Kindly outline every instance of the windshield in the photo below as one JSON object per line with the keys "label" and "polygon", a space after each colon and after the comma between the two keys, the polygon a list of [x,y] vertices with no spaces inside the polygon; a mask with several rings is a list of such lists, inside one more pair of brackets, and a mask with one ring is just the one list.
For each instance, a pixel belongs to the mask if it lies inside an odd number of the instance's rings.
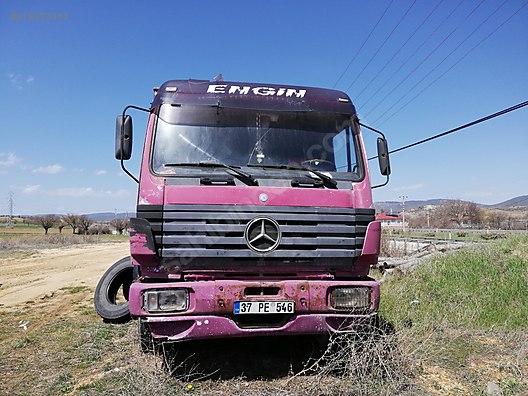
{"label": "windshield", "polygon": [[189,167],[189,164],[210,163],[219,163],[235,167],[252,167],[252,173],[257,166],[261,174],[268,169],[303,167],[331,174],[332,177],[359,180],[363,169],[358,160],[359,156],[358,139],[352,131],[349,116],[336,114],[308,112],[291,112],[261,113],[255,110],[197,106],[178,106],[165,104],[160,107],[156,127],[152,158],[152,167],[154,172],[160,174],[194,174],[198,172],[211,172],[211,168]]}

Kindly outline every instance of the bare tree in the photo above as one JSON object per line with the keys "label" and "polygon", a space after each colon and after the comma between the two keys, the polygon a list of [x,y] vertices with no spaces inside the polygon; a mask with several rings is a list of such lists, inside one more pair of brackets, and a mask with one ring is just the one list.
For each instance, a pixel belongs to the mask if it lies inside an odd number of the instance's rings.
{"label": "bare tree", "polygon": [[466,202],[465,215],[465,221],[471,225],[476,226],[482,221],[483,217],[483,213],[484,213],[481,208],[479,208],[477,204],[473,202]]}
{"label": "bare tree", "polygon": [[442,205],[442,213],[445,218],[452,222],[456,223],[458,227],[462,227],[461,226],[464,220],[465,212],[465,203],[460,200],[456,200],[447,202]]}
{"label": "bare tree", "polygon": [[118,219],[116,218],[110,222],[110,225],[115,228],[117,232],[121,235],[122,235],[124,230],[129,228],[130,222],[130,220],[128,219]]}
{"label": "bare tree", "polygon": [[39,225],[44,228],[46,236],[48,234],[48,230],[53,227],[57,225],[58,219],[58,217],[54,215],[45,215],[47,216],[42,216],[34,217],[32,221],[36,224]]}
{"label": "bare tree", "polygon": [[481,210],[476,203],[459,200],[446,201],[441,205],[438,211],[438,214],[442,222],[444,222],[443,226],[447,226],[450,224],[444,224],[451,222],[456,224],[460,228],[464,224],[477,224],[481,220],[482,214]]}
{"label": "bare tree", "polygon": [[59,231],[60,235],[62,233],[62,229],[66,226],[67,226],[67,223],[65,222],[63,217],[62,217],[58,219],[57,223],[57,227]]}
{"label": "bare tree", "polygon": [[63,221],[69,226],[72,228],[72,233],[76,233],[75,232],[78,226],[79,220],[79,215],[69,214],[64,217],[63,216]]}
{"label": "bare tree", "polygon": [[501,211],[493,211],[487,214],[487,221],[490,227],[496,229],[501,229],[507,217],[505,213]]}
{"label": "bare tree", "polygon": [[79,232],[83,234],[87,234],[90,227],[93,223],[93,221],[86,216],[84,215],[80,216],[79,215],[77,226],[79,228]]}
{"label": "bare tree", "polygon": [[426,228],[427,226],[427,218],[425,214],[423,213],[409,213],[406,215],[406,219],[408,222],[410,227],[413,228]]}

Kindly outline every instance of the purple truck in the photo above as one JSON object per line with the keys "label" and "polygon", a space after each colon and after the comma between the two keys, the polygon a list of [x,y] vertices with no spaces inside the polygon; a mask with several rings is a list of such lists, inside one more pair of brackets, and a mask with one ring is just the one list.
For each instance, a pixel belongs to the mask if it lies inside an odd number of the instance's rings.
{"label": "purple truck", "polygon": [[[116,158],[120,160],[124,171],[139,183],[136,216],[130,220],[130,249],[134,280],[127,288],[130,317],[138,319],[141,341],[149,345],[155,342],[271,335],[325,335],[353,330],[358,324],[376,317],[379,303],[379,284],[368,276],[370,266],[378,262],[381,227],[375,220],[367,158],[355,107],[345,93],[336,90],[284,85],[195,80],[172,80],[156,89],[150,109],[128,106],[117,119],[116,138]],[[131,174],[122,163],[132,155],[132,119],[126,112],[130,107],[149,112],[139,179]],[[388,178],[390,171],[387,143],[382,133],[377,143],[380,172]]]}

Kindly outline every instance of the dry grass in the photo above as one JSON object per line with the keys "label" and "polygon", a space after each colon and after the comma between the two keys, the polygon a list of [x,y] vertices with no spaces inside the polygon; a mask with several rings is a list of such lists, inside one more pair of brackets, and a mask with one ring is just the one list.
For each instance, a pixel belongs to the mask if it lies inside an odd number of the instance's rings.
{"label": "dry grass", "polygon": [[59,290],[52,298],[25,306],[17,310],[0,312],[0,394],[21,395],[57,395],[64,394],[87,395],[177,395],[192,393],[199,395],[285,395],[420,394],[420,388],[413,385],[415,363],[407,358],[406,344],[396,332],[368,331],[331,339],[327,349],[321,348],[313,338],[274,338],[225,340],[168,345],[158,353],[145,354],[140,351],[135,322],[122,325],[103,324],[94,314],[91,297],[92,291],[85,288]]}
{"label": "dry grass", "polygon": [[421,390],[415,380],[420,361],[413,356],[416,345],[415,341],[410,344],[404,333],[397,333],[392,324],[380,319],[376,323],[365,324],[362,329],[351,333],[338,333],[331,336],[326,349],[320,358],[312,362],[302,371],[284,381],[285,384],[292,384],[296,379],[298,390],[295,394],[309,395],[314,394],[342,395],[359,394],[374,394],[381,395],[385,394],[412,395],[420,394]]}
{"label": "dry grass", "polygon": [[[244,339],[200,342],[167,346],[157,353],[145,354],[140,351],[135,322],[123,325],[104,324],[94,315],[91,298],[92,291],[85,288],[60,290],[49,300],[28,305],[16,311],[0,313],[0,394],[25,395],[153,395],[271,395],[297,396],[320,395],[482,395],[488,381],[497,383],[506,395],[526,394],[528,337],[525,331],[502,332],[455,329],[446,321],[433,326],[407,323],[390,324],[384,321],[351,334],[330,337],[327,348],[321,348],[313,338]],[[27,331],[22,327],[27,321]]]}
{"label": "dry grass", "polygon": [[[85,288],[72,288],[61,290],[48,299],[29,304],[14,311],[0,311],[0,394],[21,395],[153,395],[282,395],[286,396],[323,395],[484,395],[488,382],[496,383],[504,396],[528,394],[528,335],[525,322],[512,327],[493,325],[472,326],[446,310],[450,305],[444,289],[451,286],[447,281],[436,281],[430,267],[424,279],[402,278],[383,285],[382,298],[384,320],[369,324],[351,334],[340,334],[330,337],[327,347],[321,347],[314,338],[236,339],[169,345],[154,354],[144,354],[140,351],[135,322],[123,325],[103,324],[93,311],[92,290]],[[477,259],[472,255],[462,254],[446,261],[444,265],[434,262],[438,270],[446,271],[444,267],[464,268],[463,259],[479,268],[488,263],[509,271],[526,268],[528,255],[528,240],[517,239],[490,246],[491,252],[483,252],[490,260]],[[479,290],[497,282],[488,282],[492,271],[488,269],[486,277],[477,282],[467,273],[457,281],[455,290],[461,294],[469,284],[479,286],[468,301],[457,297],[458,310],[472,308],[464,317],[485,308],[485,304],[475,303]],[[445,303],[435,305],[438,315],[431,315],[432,307],[422,308],[434,293]],[[504,323],[512,312],[494,309],[494,323]],[[431,283],[435,290],[424,289],[418,299],[410,292]],[[447,279],[456,279],[452,273]],[[517,292],[526,293],[522,287]]]}
{"label": "dry grass", "polygon": [[380,246],[380,256],[383,257],[399,257],[399,258],[408,256],[407,250],[407,246],[399,244],[386,233],[382,233],[381,237]]}
{"label": "dry grass", "polygon": [[[131,363],[126,370],[104,379],[104,386],[98,385],[83,388],[83,394],[95,394],[92,390],[100,392],[104,389],[105,394],[138,395],[179,395],[190,392],[201,395],[283,395],[287,396],[332,395],[411,395],[423,394],[422,389],[416,382],[420,360],[408,353],[409,339],[402,344],[401,336],[385,324],[385,328],[366,327],[360,332],[336,335],[330,338],[328,346],[320,351],[314,350],[307,354],[293,354],[288,345],[293,341],[245,340],[238,340],[238,347],[232,349],[237,343],[231,343],[222,356],[216,356],[224,341],[195,343],[187,350],[183,345],[163,347],[158,354],[136,355],[131,356]],[[250,355],[253,364],[239,364],[238,358]],[[280,343],[284,349],[278,350],[269,349]],[[216,366],[210,366],[210,360],[215,361]],[[416,350],[414,341],[411,353]],[[300,345],[294,341],[295,349]],[[262,353],[267,348],[269,353]],[[284,372],[280,366],[285,366]]]}
{"label": "dry grass", "polygon": [[37,249],[85,244],[92,244],[110,242],[114,242],[117,240],[122,240],[126,237],[120,236],[108,236],[86,235],[58,234],[40,235],[28,235],[13,237],[8,237],[0,238],[0,250],[5,254],[18,250],[33,250]]}

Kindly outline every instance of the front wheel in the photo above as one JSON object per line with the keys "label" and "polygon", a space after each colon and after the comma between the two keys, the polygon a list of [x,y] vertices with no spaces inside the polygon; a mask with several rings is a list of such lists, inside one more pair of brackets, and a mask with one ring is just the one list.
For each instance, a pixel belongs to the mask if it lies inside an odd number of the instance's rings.
{"label": "front wheel", "polygon": [[124,323],[130,321],[130,313],[128,301],[129,290],[133,280],[133,267],[130,256],[128,256],[114,263],[102,276],[96,288],[94,296],[94,304],[96,312],[102,317],[105,322],[110,323]]}

